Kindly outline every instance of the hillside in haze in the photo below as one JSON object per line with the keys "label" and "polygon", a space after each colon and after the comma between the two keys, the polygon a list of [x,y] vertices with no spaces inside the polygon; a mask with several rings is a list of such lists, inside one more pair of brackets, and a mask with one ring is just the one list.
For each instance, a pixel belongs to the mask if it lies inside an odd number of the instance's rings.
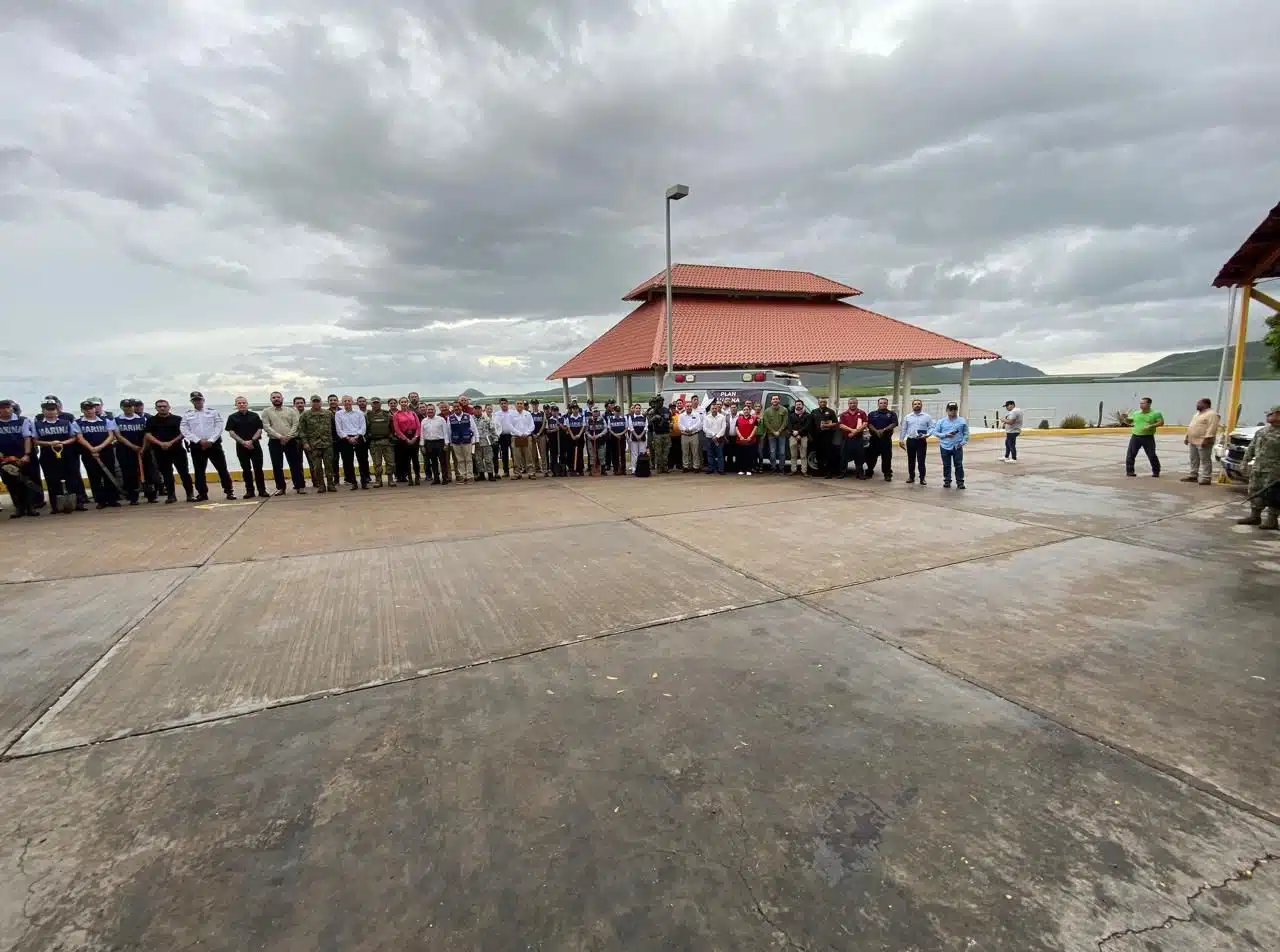
{"label": "hillside in haze", "polygon": [[[1164,377],[1187,377],[1216,378],[1220,370],[1223,348],[1215,348],[1192,352],[1174,353],[1130,372],[1124,376]],[[1247,343],[1245,350],[1245,377],[1250,379],[1277,378],[1280,374],[1269,367],[1267,346],[1262,340]]]}

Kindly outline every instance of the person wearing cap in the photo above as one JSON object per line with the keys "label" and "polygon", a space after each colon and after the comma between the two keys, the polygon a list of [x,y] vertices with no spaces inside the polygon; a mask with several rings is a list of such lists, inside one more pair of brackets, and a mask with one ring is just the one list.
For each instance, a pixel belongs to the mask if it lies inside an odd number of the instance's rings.
{"label": "person wearing cap", "polygon": [[937,438],[939,443],[943,470],[943,488],[951,487],[953,468],[957,489],[965,489],[963,458],[963,449],[969,438],[969,430],[966,418],[958,416],[958,403],[953,402],[946,404],[946,413],[943,418],[935,422],[930,433]]}
{"label": "person wearing cap", "polygon": [[1023,427],[1024,417],[1023,411],[1018,408],[1014,400],[1006,400],[1004,404],[1004,411],[1001,419],[1001,423],[1005,436],[1005,444],[1003,460],[1006,463],[1015,463],[1017,459],[1017,441]]}
{"label": "person wearing cap", "polygon": [[647,414],[647,429],[649,436],[649,452],[652,470],[656,474],[666,474],[669,470],[672,421],[671,412],[665,407],[662,395],[657,394],[650,399]]}
{"label": "person wearing cap", "polygon": [[1248,498],[1250,515],[1237,520],[1237,524],[1275,531],[1280,527],[1280,430],[1280,403],[1269,408],[1266,420],[1267,425],[1258,430],[1245,453],[1245,467],[1249,471]]}
{"label": "person wearing cap", "polygon": [[381,399],[375,396],[365,413],[366,427],[365,433],[369,449],[374,488],[380,488],[384,486],[383,475],[385,470],[388,487],[395,487],[395,471],[392,422],[391,412],[383,408]]}
{"label": "person wearing cap", "polygon": [[606,472],[602,460],[602,452],[607,458],[608,426],[599,409],[593,407],[585,417],[583,445],[584,463],[584,471],[590,476],[600,475]]}
{"label": "person wearing cap", "polygon": [[626,445],[628,426],[627,416],[623,412],[622,407],[611,400],[606,402],[604,418],[608,432],[608,440],[604,470],[610,472],[614,475],[623,475],[626,470]]}
{"label": "person wearing cap", "polygon": [[[354,408],[353,398],[349,395],[344,395],[341,399],[341,407],[335,414],[335,424],[343,470],[343,479],[349,486],[351,490],[367,490],[369,482],[368,453],[364,440],[367,422],[364,413]],[[356,479],[356,465],[357,461],[360,479],[358,485]]]}
{"label": "person wearing cap", "polygon": [[563,419],[562,449],[563,449],[562,463],[563,471],[572,476],[581,476],[583,472],[587,417],[576,400],[571,400],[566,414]]}
{"label": "person wearing cap", "polygon": [[562,418],[557,404],[551,403],[546,406],[545,420],[547,463],[550,475],[555,477],[562,476],[562,464],[561,441],[563,433],[563,425]]}
{"label": "person wearing cap", "polygon": [[85,511],[88,497],[80,474],[79,429],[74,419],[61,410],[61,406],[56,397],[48,396],[42,403],[42,414],[32,421],[35,435],[35,445],[39,447],[41,468],[44,474],[52,512],[63,511],[60,499],[74,497],[76,511]]}
{"label": "person wearing cap", "polygon": [[159,480],[155,478],[154,467],[149,459],[148,448],[145,440],[147,416],[142,411],[143,403],[139,400],[127,398],[120,402],[121,413],[114,418],[116,429],[115,439],[116,463],[122,478],[124,495],[132,507],[138,505],[140,490],[144,493],[149,504],[157,501]]}
{"label": "person wearing cap", "polygon": [[[628,440],[626,449],[630,456],[630,472],[633,476],[637,471],[637,463],[641,456],[649,454],[648,418],[642,411],[641,403],[636,402],[631,405],[631,412],[628,419]],[[652,467],[652,458],[649,463]]]}
{"label": "person wearing cap", "polygon": [[75,418],[73,414],[64,410],[62,402],[56,395],[49,394],[44,397],[41,404],[42,410],[47,403],[51,402],[55,404],[58,418],[62,419],[69,423],[74,422]]}
{"label": "person wearing cap", "polygon": [[185,492],[186,502],[192,502],[194,497],[186,450],[181,431],[182,419],[171,412],[169,401],[159,398],[154,404],[156,412],[148,417],[146,425],[146,443],[153,447],[154,456],[166,496],[166,504],[176,503],[174,471],[178,473]]}
{"label": "person wearing cap", "polygon": [[919,482],[920,486],[926,486],[926,454],[928,439],[934,424],[933,418],[923,411],[923,401],[916,399],[911,402],[911,411],[903,419],[898,448],[906,450],[908,467],[908,485],[916,482],[918,469]]}
{"label": "person wearing cap", "polygon": [[539,401],[535,398],[529,401],[527,408],[533,423],[533,431],[531,435],[531,451],[533,462],[533,469],[535,473],[545,476],[549,475],[546,457],[545,413],[542,409]]}
{"label": "person wearing cap", "polygon": [[94,502],[97,509],[118,508],[120,496],[123,491],[123,481],[117,470],[114,447],[116,426],[113,420],[105,419],[99,415],[99,404],[91,398],[81,403],[82,416],[76,421],[78,429],[77,439],[80,444]]}
{"label": "person wearing cap", "polygon": [[242,479],[245,485],[245,498],[267,497],[263,467],[264,457],[261,444],[264,427],[263,421],[258,413],[249,409],[248,400],[243,396],[237,396],[234,402],[236,411],[228,416],[225,430],[231,433],[235,443],[235,450],[241,469]]}
{"label": "person wearing cap", "polygon": [[193,407],[183,413],[181,425],[181,431],[190,451],[198,502],[208,501],[207,466],[212,462],[218,475],[226,499],[235,500],[234,490],[221,441],[223,430],[223,420],[219,411],[206,407],[203,393],[193,390],[189,395]]}
{"label": "person wearing cap", "polygon": [[261,413],[262,427],[268,438],[268,452],[272,463],[275,486],[274,496],[283,496],[286,492],[285,461],[288,461],[289,473],[295,493],[305,493],[305,483],[301,444],[297,437],[298,422],[305,403],[301,397],[295,398],[292,406],[285,406],[282,392],[276,391],[270,394],[270,405]]}
{"label": "person wearing cap", "polygon": [[313,486],[318,493],[326,493],[337,486],[329,477],[328,468],[331,461],[332,449],[333,415],[319,395],[313,394],[310,401],[310,407],[302,413],[299,419],[298,436],[308,460]]}
{"label": "person wearing cap", "polygon": [[[46,503],[42,478],[37,449],[33,446],[29,461],[23,469],[28,482],[32,488],[34,495],[34,504],[36,509],[43,508]],[[20,404],[16,401],[11,401],[13,414],[17,416],[23,416]]]}
{"label": "person wearing cap", "polygon": [[13,502],[15,511],[9,516],[13,519],[39,515],[36,488],[39,484],[28,475],[27,468],[33,456],[34,428],[31,422],[15,412],[13,400],[0,399],[0,476]]}

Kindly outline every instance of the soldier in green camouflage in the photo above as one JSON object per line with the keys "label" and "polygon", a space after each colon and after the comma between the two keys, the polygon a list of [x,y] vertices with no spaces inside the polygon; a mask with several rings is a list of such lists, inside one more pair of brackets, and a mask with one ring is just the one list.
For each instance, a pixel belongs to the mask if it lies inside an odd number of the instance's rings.
{"label": "soldier in green camouflage", "polygon": [[663,474],[668,472],[671,441],[671,430],[672,414],[664,405],[663,397],[659,394],[649,400],[649,409],[646,415],[648,424],[650,460],[655,473]]}
{"label": "soldier in green camouflage", "polygon": [[333,444],[332,439],[333,415],[324,405],[320,395],[312,395],[310,408],[302,413],[299,420],[297,435],[307,456],[313,484],[319,494],[329,491],[328,465]]}
{"label": "soldier in green camouflage", "polygon": [[395,487],[394,452],[391,413],[382,407],[380,398],[373,397],[370,408],[365,412],[366,422],[366,437],[369,443],[374,479],[373,488],[382,488],[384,467],[387,474],[389,486]]}
{"label": "soldier in green camouflage", "polygon": [[1249,488],[1251,512],[1249,516],[1238,520],[1238,524],[1258,526],[1263,529],[1276,530],[1280,527],[1280,405],[1275,405],[1268,411],[1267,424],[1256,433],[1246,453],[1246,465],[1251,461]]}

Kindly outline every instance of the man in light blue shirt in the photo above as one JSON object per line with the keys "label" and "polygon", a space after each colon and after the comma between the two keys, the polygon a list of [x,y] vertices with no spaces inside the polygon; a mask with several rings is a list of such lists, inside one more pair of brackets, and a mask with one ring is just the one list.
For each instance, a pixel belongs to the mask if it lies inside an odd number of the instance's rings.
{"label": "man in light blue shirt", "polygon": [[963,449],[969,438],[969,428],[966,420],[958,415],[958,405],[953,402],[946,405],[946,416],[935,423],[930,433],[939,439],[943,470],[943,489],[951,486],[953,464],[957,489],[964,489]]}
{"label": "man in light blue shirt", "polygon": [[917,399],[911,402],[911,412],[902,419],[899,447],[906,449],[908,466],[908,483],[914,483],[918,469],[920,486],[926,486],[925,473],[927,441],[934,424],[933,418],[923,411],[923,402]]}

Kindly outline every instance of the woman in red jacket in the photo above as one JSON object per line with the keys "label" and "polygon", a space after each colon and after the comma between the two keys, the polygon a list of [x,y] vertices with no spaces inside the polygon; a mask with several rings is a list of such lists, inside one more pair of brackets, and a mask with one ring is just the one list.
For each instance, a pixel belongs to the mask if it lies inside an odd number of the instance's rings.
{"label": "woman in red jacket", "polygon": [[420,433],[420,420],[416,412],[406,400],[400,403],[399,408],[392,406],[393,450],[397,482],[417,485],[417,478],[411,475],[410,466],[412,459],[416,457]]}
{"label": "woman in red jacket", "polygon": [[737,439],[735,458],[738,475],[751,475],[755,466],[757,438],[759,434],[758,418],[750,404],[747,404],[737,416],[735,426]]}

